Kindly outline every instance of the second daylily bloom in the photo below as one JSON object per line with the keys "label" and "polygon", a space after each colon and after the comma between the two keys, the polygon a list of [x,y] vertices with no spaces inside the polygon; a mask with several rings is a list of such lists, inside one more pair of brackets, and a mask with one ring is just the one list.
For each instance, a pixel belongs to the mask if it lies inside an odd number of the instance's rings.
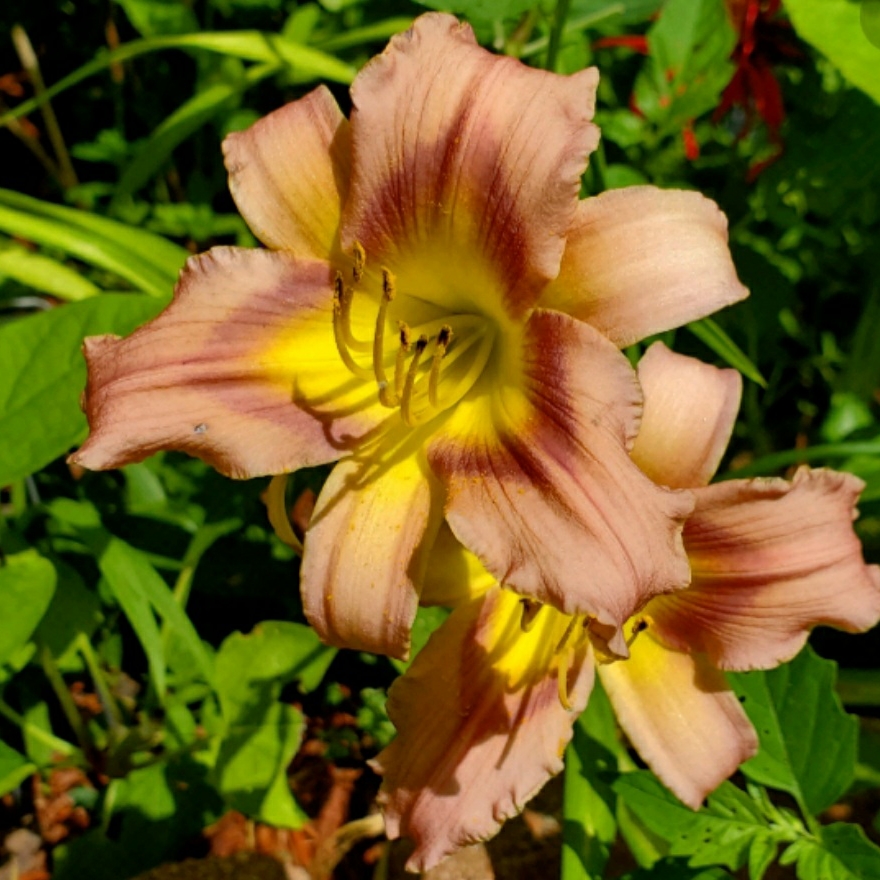
{"label": "second daylily bloom", "polygon": [[363,68],[353,83],[350,123],[326,88],[319,88],[224,142],[232,193],[246,221],[269,250],[217,248],[188,262],[169,309],[128,338],[98,337],[86,341],[90,378],[84,401],[92,435],[72,459],[89,468],[115,468],[165,448],[189,451],[234,478],[274,474],[339,460],[317,502],[305,542],[301,584],[306,614],[325,641],[404,657],[428,551],[445,516],[456,535],[512,590],[570,613],[588,613],[613,650],[625,650],[619,627],[648,597],[683,587],[689,576],[679,533],[693,502],[689,494],[657,487],[634,466],[628,455],[640,419],[641,391],[620,346],[702,316],[745,296],[729,257],[725,219],[713,203],[696,194],[638,187],[578,202],[580,178],[599,135],[592,121],[598,73],[593,68],[565,78],[480,49],[469,27],[446,15],[428,14]]}
{"label": "second daylily bloom", "polygon": [[693,574],[691,587],[650,601],[628,624],[629,659],[614,661],[593,646],[591,620],[527,602],[501,586],[445,532],[436,546],[424,599],[457,607],[390,691],[388,709],[399,736],[374,762],[384,778],[381,794],[389,836],[409,836],[417,844],[409,866],[423,870],[460,847],[492,835],[506,818],[513,816],[552,774],[559,772],[575,718],[587,705],[596,667],[623,729],[646,763],[682,801],[694,808],[757,749],[757,737],[742,707],[728,685],[722,670],[769,669],[795,656],[813,627],[822,623],[853,631],[867,630],[880,619],[880,568],[865,565],[852,523],[862,482],[849,474],[802,468],[793,479],[734,480],[709,486],[732,431],[742,386],[738,373],[705,365],[655,344],[638,366],[645,395],[645,413],[632,456],[653,479],[670,486],[693,488],[698,503],[683,532]]}

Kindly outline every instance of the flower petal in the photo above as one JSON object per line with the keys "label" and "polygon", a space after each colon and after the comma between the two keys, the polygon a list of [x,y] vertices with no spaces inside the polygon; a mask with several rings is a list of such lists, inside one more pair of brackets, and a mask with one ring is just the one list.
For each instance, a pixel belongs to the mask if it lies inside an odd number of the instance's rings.
{"label": "flower petal", "polygon": [[[622,354],[594,329],[559,313],[535,311],[526,328],[520,359],[521,387],[509,386],[459,403],[454,416],[438,429],[428,449],[430,465],[448,487],[447,518],[454,533],[500,581],[523,595],[551,604],[567,614],[586,613],[615,630],[653,595],[687,585],[690,575],[680,536],[683,518],[692,510],[690,494],[658,488],[639,471],[626,453],[639,413],[639,392],[633,371]],[[614,650],[626,654],[618,633]],[[498,367],[499,375],[510,375],[504,365]]]}
{"label": "flower petal", "polygon": [[453,607],[483,594],[498,581],[488,572],[477,557],[463,546],[455,537],[448,525],[444,522],[440,528],[428,558],[420,601],[423,606],[436,605]]}
{"label": "flower petal", "polygon": [[860,543],[852,527],[856,501],[864,483],[849,474],[803,468],[791,482],[777,479],[726,482],[698,490],[696,511],[685,527],[685,542],[693,569],[693,585],[676,596],[655,599],[648,608],[657,636],[681,650],[705,651],[717,667],[735,670],[771,668],[795,656],[807,640],[810,629],[823,623],[853,632],[867,630],[880,620],[880,567],[864,565]]}
{"label": "flower petal", "polygon": [[693,358],[677,354],[658,341],[650,347],[638,363],[638,375],[644,395],[644,409],[640,429],[631,453],[633,459],[654,482],[674,488],[693,488],[708,483],[721,461],[732,433],[740,403],[742,380],[737,370],[716,368]]}
{"label": "flower petal", "polygon": [[328,259],[337,245],[342,206],[347,196],[350,171],[350,127],[326,86],[320,86],[301,99],[290,103],[261,119],[245,131],[230,134],[222,143],[231,192],[239,210],[256,236],[270,248],[290,250],[300,256]]}
{"label": "flower petal", "polygon": [[512,58],[495,56],[477,45],[471,27],[446,14],[427,14],[418,18],[410,30],[393,38],[385,51],[365,65],[352,85],[353,182],[343,221],[343,247],[361,242],[368,257],[388,264],[402,279],[408,258],[415,254],[441,271],[451,289],[474,297],[469,273],[461,272],[462,255],[483,254],[500,277],[499,288],[511,313],[518,314],[532,305],[544,283],[557,274],[588,154],[598,145],[598,129],[591,123],[598,77],[595,68],[565,77],[526,67]]}
{"label": "flower petal", "polygon": [[[218,248],[188,261],[169,307],[126,339],[113,336],[90,337],[84,344],[90,374],[83,402],[92,434],[71,460],[91,469],[108,469],[139,461],[161,449],[174,449],[198,456],[226,475],[241,478],[280,473],[334,460],[388,413],[375,402],[375,386],[362,393],[340,362],[333,340],[331,270],[325,262],[294,260],[281,252]],[[331,400],[307,411],[300,399],[299,385],[307,380],[318,390],[337,389]]]}
{"label": "flower petal", "polygon": [[337,464],[321,491],[306,535],[304,556],[301,571],[301,589],[306,617],[324,641],[333,645],[407,658],[410,642],[410,629],[418,607],[419,591],[428,553],[443,516],[439,488],[420,451],[421,438],[411,437],[397,447],[377,454],[373,459],[348,458]]}
{"label": "flower petal", "polygon": [[580,203],[578,213],[568,233],[568,241],[558,278],[548,286],[540,300],[540,306],[560,310],[591,324],[621,347],[705,316],[746,297],[748,292],[737,279],[727,242],[727,221],[715,203],[694,192],[663,190],[645,185],[608,191]]}
{"label": "flower petal", "polygon": [[541,610],[527,634],[521,628],[522,606],[517,596],[494,586],[486,595],[456,609],[389,691],[388,712],[398,730],[398,737],[375,759],[374,768],[385,776],[378,800],[383,804],[388,837],[410,836],[417,846],[406,868],[424,871],[458,848],[492,836],[506,819],[518,813],[537,790],[563,767],[562,756],[578,713],[585,708],[593,684],[594,666],[588,640],[579,640],[565,664],[570,710],[563,707],[559,697],[557,645],[567,625],[566,619],[548,607]]}
{"label": "flower petal", "polygon": [[632,645],[630,659],[599,666],[599,674],[621,726],[642,758],[666,786],[686,805],[697,810],[706,796],[758,750],[758,738],[741,705],[727,684],[723,674],[711,666],[704,657],[669,650],[652,638],[649,630],[636,638]]}

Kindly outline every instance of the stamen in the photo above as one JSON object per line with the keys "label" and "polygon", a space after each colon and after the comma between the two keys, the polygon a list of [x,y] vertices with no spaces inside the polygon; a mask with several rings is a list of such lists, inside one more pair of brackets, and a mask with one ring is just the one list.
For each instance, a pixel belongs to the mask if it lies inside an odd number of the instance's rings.
{"label": "stamen", "polygon": [[422,334],[415,343],[415,350],[406,377],[400,403],[401,414],[406,424],[412,427],[416,424],[412,412],[412,404],[413,392],[419,365],[422,356],[428,344],[428,337]]}
{"label": "stamen", "polygon": [[340,303],[340,327],[343,338],[347,347],[355,351],[369,351],[373,343],[360,340],[355,337],[351,329],[351,307],[354,296],[354,290],[345,288],[342,274],[337,272],[334,280],[335,294]]}
{"label": "stamen", "polygon": [[366,253],[360,242],[355,241],[353,248],[354,265],[352,271],[353,278],[355,283],[359,283],[362,279],[366,262]]}
{"label": "stamen", "polygon": [[395,407],[398,402],[398,396],[394,387],[389,387],[388,379],[384,369],[384,339],[386,316],[389,303],[393,300],[396,290],[396,280],[390,271],[383,268],[382,272],[383,280],[383,294],[377,315],[373,343],[373,365],[375,376],[379,389],[380,402],[387,407]]}
{"label": "stamen", "polygon": [[453,336],[452,328],[448,325],[444,325],[441,329],[438,337],[433,357],[428,383],[428,396],[429,402],[432,407],[437,408],[438,404],[437,388],[439,380],[441,365]]}
{"label": "stamen", "polygon": [[343,314],[344,287],[341,277],[337,272],[334,292],[333,313],[333,322],[334,338],[339,354],[345,365],[353,374],[359,377],[369,379],[373,378],[373,373],[360,365],[354,360],[349,350],[343,326],[344,321]]}
{"label": "stamen", "polygon": [[580,618],[576,615],[571,617],[564,633],[556,647],[555,653],[561,653],[566,647],[573,631]]}
{"label": "stamen", "polygon": [[558,695],[560,703],[565,710],[570,711],[574,710],[569,698],[568,689],[568,675],[575,650],[571,648],[566,650],[558,657],[557,664],[557,673]]}
{"label": "stamen", "polygon": [[409,326],[404,322],[398,322],[399,329],[400,345],[398,349],[395,370],[395,393],[399,400],[403,392],[405,379],[405,367],[406,359],[411,347],[411,332]]}
{"label": "stamen", "polygon": [[626,641],[627,647],[631,647],[639,634],[648,628],[649,624],[644,618],[639,618],[634,622],[630,636]]}
{"label": "stamen", "polygon": [[533,627],[537,616],[544,606],[539,602],[525,598],[519,600],[522,607],[522,613],[520,623],[522,633],[528,633]]}

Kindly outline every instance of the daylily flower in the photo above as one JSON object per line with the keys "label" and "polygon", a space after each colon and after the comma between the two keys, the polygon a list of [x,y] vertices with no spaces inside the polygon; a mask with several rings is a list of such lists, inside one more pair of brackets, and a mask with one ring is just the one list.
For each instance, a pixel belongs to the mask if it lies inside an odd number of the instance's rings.
{"label": "daylily flower", "polygon": [[713,203],[697,194],[637,187],[578,202],[581,175],[599,136],[592,120],[598,75],[594,68],[567,77],[536,70],[478,47],[470,28],[448,15],[427,14],[365,66],[353,82],[350,123],[323,86],[223,142],[232,194],[250,227],[268,250],[217,248],[188,261],[168,310],[126,339],[106,336],[86,340],[89,380],[84,402],[92,434],[72,460],[92,469],[119,467],[162,449],[186,450],[235,479],[282,473],[338,460],[316,504],[305,540],[301,576],[305,612],[323,639],[333,644],[405,656],[428,551],[443,520],[506,586],[567,613],[589,613],[613,650],[625,651],[619,626],[649,597],[686,585],[689,575],[679,530],[692,505],[690,494],[658,487],[640,472],[627,455],[640,419],[641,391],[620,346],[695,319],[744,297],[728,252],[726,220]]}
{"label": "daylily flower", "polygon": [[694,576],[688,589],[651,599],[628,624],[629,659],[613,661],[592,644],[591,620],[532,603],[503,588],[445,531],[437,543],[423,599],[457,606],[389,692],[388,710],[399,735],[373,764],[384,777],[381,795],[389,837],[408,836],[416,842],[409,868],[425,870],[459,847],[493,835],[561,766],[576,715],[587,706],[596,667],[624,731],[647,764],[684,803],[697,810],[705,797],[757,749],[757,735],[721,670],[769,669],[793,657],[803,647],[811,628],[821,623],[857,632],[872,627],[880,617],[880,568],[865,565],[852,523],[862,482],[849,474],[803,468],[792,479],[733,480],[707,486],[721,459],[733,427],[741,390],[740,375],[675,354],[659,343],[650,348],[638,366],[645,397],[644,419],[632,456],[652,478],[669,486],[693,488],[698,504],[683,533]]}

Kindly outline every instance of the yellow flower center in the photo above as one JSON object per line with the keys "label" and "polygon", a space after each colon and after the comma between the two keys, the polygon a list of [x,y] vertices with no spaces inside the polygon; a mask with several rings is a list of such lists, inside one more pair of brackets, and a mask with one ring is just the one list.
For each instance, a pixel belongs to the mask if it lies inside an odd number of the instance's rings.
{"label": "yellow flower center", "polygon": [[[436,305],[409,293],[398,294],[396,276],[386,268],[381,268],[381,290],[378,294],[356,289],[365,281],[366,256],[362,246],[355,244],[351,286],[347,284],[342,273],[337,272],[334,284],[333,326],[335,343],[343,363],[353,375],[376,383],[379,402],[389,408],[398,408],[405,423],[412,428],[421,425],[453,406],[467,394],[481,376],[492,353],[495,336],[494,324],[483,315],[463,312],[425,319],[427,314],[438,312]],[[371,339],[361,339],[353,330],[353,307],[367,303],[375,310]]]}

